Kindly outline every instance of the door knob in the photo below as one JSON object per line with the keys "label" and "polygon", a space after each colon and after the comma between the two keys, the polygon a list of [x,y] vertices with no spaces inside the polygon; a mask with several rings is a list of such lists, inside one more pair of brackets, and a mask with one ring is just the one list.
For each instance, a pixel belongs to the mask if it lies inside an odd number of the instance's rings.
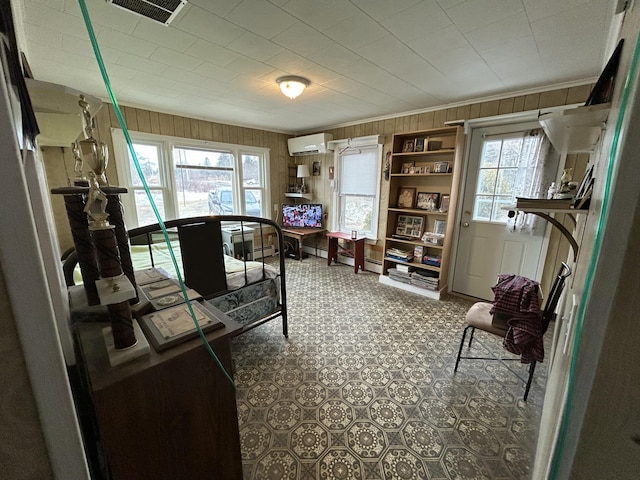
{"label": "door knob", "polygon": [[463,222],[462,226],[466,228],[469,227],[470,223],[469,225],[469,222]]}

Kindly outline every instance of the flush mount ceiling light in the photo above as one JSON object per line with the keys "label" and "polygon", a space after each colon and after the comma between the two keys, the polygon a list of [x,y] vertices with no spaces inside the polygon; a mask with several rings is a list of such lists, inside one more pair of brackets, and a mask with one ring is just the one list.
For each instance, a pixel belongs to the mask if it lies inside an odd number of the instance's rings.
{"label": "flush mount ceiling light", "polygon": [[303,77],[295,76],[284,76],[276,79],[276,81],[279,85],[282,93],[292,99],[294,99],[302,93],[307,86],[309,86],[310,82],[309,80]]}

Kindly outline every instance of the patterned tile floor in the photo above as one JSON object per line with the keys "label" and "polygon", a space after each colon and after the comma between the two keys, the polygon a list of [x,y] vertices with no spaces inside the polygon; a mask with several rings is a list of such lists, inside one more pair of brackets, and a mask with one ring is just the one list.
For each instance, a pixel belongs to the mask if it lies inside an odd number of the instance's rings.
{"label": "patterned tile floor", "polygon": [[[542,403],[546,364],[540,364],[527,402],[522,401],[524,384],[502,362],[463,360],[456,375],[453,370],[465,313],[471,302],[453,297],[439,302],[378,284],[378,275],[367,271],[354,275],[352,267],[337,265],[327,267],[325,259],[310,257],[302,261],[286,260],[289,310],[289,340],[283,337],[278,319],[234,339],[233,348],[244,479],[302,480],[323,479],[528,479]],[[496,354],[504,353],[498,339],[478,333],[473,348]],[[527,370],[518,361],[506,363],[524,378]]]}

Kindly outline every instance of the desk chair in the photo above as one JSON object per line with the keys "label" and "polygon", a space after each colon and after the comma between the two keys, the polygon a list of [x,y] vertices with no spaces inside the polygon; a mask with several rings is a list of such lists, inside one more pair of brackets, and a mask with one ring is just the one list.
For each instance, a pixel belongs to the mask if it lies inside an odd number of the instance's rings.
{"label": "desk chair", "polygon": [[[471,330],[468,347],[470,350],[475,330],[479,329],[502,338],[506,337],[509,328],[508,319],[500,318],[500,315],[492,315],[490,312],[494,303],[484,302],[476,302],[468,311],[466,315],[466,325],[461,340],[454,370],[456,373],[461,359],[504,360],[519,360],[519,358],[508,358],[461,356],[467,332]],[[555,310],[564,287],[566,278],[571,275],[571,268],[563,261],[554,280],[542,314],[542,336],[545,333],[551,320],[555,317]],[[525,402],[527,399],[536,365],[536,360],[532,360],[529,367],[529,372],[523,399]]]}

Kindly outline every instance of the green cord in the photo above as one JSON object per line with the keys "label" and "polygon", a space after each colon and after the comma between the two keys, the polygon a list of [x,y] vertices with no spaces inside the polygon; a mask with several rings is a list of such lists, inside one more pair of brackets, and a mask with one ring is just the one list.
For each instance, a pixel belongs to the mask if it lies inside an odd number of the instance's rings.
{"label": "green cord", "polygon": [[186,288],[179,270],[177,261],[172,248],[167,230],[154,201],[144,175],[139,164],[125,121],[112,89],[108,75],[101,54],[84,0],[78,0],[79,4],[87,30],[93,49],[109,98],[114,108],[117,119],[125,138],[136,169],[159,225],[162,231],[179,283],[189,311],[198,332],[207,350],[218,366],[235,389],[235,385],[233,380],[220,361],[207,340],[198,322],[186,291]]}
{"label": "green cord", "polygon": [[575,381],[574,377],[580,338],[584,321],[584,314],[587,302],[592,290],[594,278],[594,272],[601,247],[605,224],[607,216],[602,213],[609,211],[610,195],[616,154],[620,140],[620,133],[627,107],[632,82],[635,77],[640,55],[640,34],[637,39],[630,67],[625,82],[610,151],[604,187],[603,198],[598,223],[595,234],[594,246],[592,252],[585,282],[585,287],[583,291],[576,319],[575,336],[570,363],[568,379],[567,395],[556,447],[553,453],[552,464],[549,478],[553,480],[558,478],[560,463],[565,444],[571,408],[571,396]]}

